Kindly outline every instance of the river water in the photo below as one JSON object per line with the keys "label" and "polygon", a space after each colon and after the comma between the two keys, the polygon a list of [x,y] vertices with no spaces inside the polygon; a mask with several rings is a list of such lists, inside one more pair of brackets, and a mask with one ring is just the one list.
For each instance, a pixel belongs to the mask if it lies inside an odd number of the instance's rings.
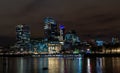
{"label": "river water", "polygon": [[[78,57],[80,58],[69,58],[71,57],[66,58],[54,57],[48,58],[32,57],[0,57],[0,73],[120,73],[120,57],[105,57],[89,58],[84,58]],[[43,70],[43,68],[48,68],[48,70]]]}

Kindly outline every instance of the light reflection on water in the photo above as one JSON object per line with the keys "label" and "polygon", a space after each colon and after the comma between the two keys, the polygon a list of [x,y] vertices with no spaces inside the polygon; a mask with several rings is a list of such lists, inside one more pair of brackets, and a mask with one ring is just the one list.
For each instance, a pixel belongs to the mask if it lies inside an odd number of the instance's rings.
{"label": "light reflection on water", "polygon": [[96,58],[96,73],[103,73],[102,70],[103,66],[102,65],[102,58]]}
{"label": "light reflection on water", "polygon": [[[120,62],[119,64],[120,60],[120,57],[110,57],[94,58],[41,58],[35,57],[37,58],[27,57],[0,57],[0,73],[120,73]],[[43,70],[44,67],[48,67],[48,70]]]}
{"label": "light reflection on water", "polygon": [[87,73],[91,73],[91,69],[90,58],[87,58]]}

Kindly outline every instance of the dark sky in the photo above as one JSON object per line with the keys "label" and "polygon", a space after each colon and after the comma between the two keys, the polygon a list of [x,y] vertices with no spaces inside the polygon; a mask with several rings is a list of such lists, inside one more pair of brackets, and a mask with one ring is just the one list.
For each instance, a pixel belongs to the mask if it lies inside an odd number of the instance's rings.
{"label": "dark sky", "polygon": [[66,27],[66,29],[75,29],[79,35],[85,35],[89,34],[94,35],[99,34],[103,35],[110,34],[119,33],[120,31],[120,0],[0,0],[0,35],[3,36],[10,36],[14,37],[15,35],[15,26],[18,24],[28,24],[30,27],[32,36],[36,37],[43,36],[43,18],[48,16],[52,17],[59,23],[63,23]]}

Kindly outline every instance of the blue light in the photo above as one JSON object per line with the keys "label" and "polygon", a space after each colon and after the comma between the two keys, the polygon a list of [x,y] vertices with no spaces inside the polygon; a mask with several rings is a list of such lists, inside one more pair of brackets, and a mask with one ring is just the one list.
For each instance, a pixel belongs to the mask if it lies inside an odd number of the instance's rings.
{"label": "blue light", "polygon": [[60,25],[59,27],[60,29],[64,29],[65,28],[64,25]]}

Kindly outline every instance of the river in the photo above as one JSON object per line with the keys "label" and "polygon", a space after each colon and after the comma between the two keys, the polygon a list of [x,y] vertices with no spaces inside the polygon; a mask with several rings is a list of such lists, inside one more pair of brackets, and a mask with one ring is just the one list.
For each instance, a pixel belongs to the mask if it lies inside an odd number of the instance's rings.
{"label": "river", "polygon": [[[69,58],[55,57],[48,58],[32,57],[0,57],[0,73],[120,73],[120,57],[104,57],[88,58],[80,58],[82,57],[77,58],[67,57]],[[43,70],[43,68],[48,68],[48,70]]]}

